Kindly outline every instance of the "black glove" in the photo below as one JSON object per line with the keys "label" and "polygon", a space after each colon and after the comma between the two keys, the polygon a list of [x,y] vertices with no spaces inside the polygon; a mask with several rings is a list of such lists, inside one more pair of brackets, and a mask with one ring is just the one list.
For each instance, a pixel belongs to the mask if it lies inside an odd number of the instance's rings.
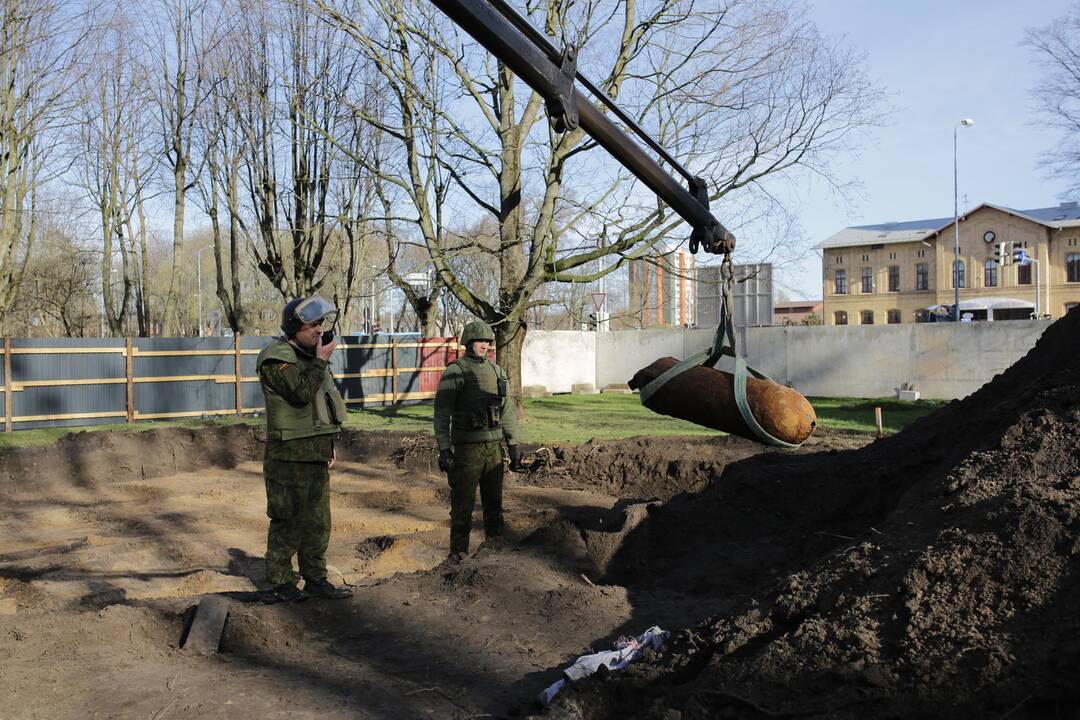
{"label": "black glove", "polygon": [[508,452],[510,460],[510,470],[516,472],[522,472],[525,468],[521,461],[521,454],[518,446],[515,444],[513,445],[508,445]]}
{"label": "black glove", "polygon": [[451,447],[441,451],[440,450],[438,457],[438,464],[440,471],[448,473],[454,468],[454,451]]}

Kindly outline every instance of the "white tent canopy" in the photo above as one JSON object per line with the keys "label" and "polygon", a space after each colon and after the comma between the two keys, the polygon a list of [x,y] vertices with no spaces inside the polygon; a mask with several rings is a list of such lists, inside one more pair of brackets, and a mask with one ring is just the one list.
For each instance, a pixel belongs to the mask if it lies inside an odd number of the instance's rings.
{"label": "white tent canopy", "polygon": [[[1029,309],[1034,310],[1034,302],[1014,298],[1002,297],[988,297],[963,300],[959,303],[960,312],[969,311],[984,310],[988,311],[1010,309]],[[931,305],[925,310],[936,311],[946,307],[952,307],[952,305]]]}

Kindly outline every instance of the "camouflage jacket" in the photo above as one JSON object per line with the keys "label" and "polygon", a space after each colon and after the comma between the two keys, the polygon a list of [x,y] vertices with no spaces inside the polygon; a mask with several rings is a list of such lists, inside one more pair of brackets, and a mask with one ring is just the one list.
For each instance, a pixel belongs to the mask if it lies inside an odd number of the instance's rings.
{"label": "camouflage jacket", "polygon": [[[321,386],[327,362],[316,358],[306,368],[293,364],[271,360],[263,363],[259,371],[260,382],[264,388],[269,387],[289,402],[298,405],[310,403]],[[319,435],[312,437],[289,440],[267,439],[266,459],[300,462],[328,461],[333,455],[334,435]]]}

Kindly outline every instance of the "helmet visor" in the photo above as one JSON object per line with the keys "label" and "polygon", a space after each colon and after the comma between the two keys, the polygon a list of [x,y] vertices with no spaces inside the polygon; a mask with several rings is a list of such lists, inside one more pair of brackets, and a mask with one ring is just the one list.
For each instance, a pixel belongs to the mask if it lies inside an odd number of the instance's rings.
{"label": "helmet visor", "polygon": [[313,295],[302,302],[296,307],[295,314],[298,320],[304,325],[320,322],[324,329],[332,327],[337,317],[338,311],[333,305],[318,295]]}

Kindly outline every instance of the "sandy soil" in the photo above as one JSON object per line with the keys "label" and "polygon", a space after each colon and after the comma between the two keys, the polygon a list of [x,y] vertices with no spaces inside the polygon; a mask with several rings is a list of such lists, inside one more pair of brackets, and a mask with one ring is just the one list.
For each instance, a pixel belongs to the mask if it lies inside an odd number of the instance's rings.
{"label": "sandy soil", "polygon": [[[431,439],[396,435],[348,435],[332,480],[333,533],[328,557],[332,579],[357,588],[350,600],[266,606],[255,601],[255,590],[264,586],[262,556],[266,524],[258,432],[247,428],[75,434],[51,448],[8,452],[0,464],[0,693],[2,718],[371,718],[515,716],[533,710],[532,699],[572,658],[655,624],[676,628],[698,621],[724,603],[668,590],[630,594],[626,587],[602,580],[623,538],[648,514],[646,502],[704,486],[729,463],[762,450],[735,438],[643,440],[539,450],[533,472],[509,481],[505,504],[511,546],[497,553],[481,550],[458,567],[444,564],[448,541],[448,495],[444,477],[433,472]],[[223,593],[232,600],[219,655],[198,657],[178,647],[193,606],[208,593]],[[858,443],[850,437],[825,437],[812,450]]]}

